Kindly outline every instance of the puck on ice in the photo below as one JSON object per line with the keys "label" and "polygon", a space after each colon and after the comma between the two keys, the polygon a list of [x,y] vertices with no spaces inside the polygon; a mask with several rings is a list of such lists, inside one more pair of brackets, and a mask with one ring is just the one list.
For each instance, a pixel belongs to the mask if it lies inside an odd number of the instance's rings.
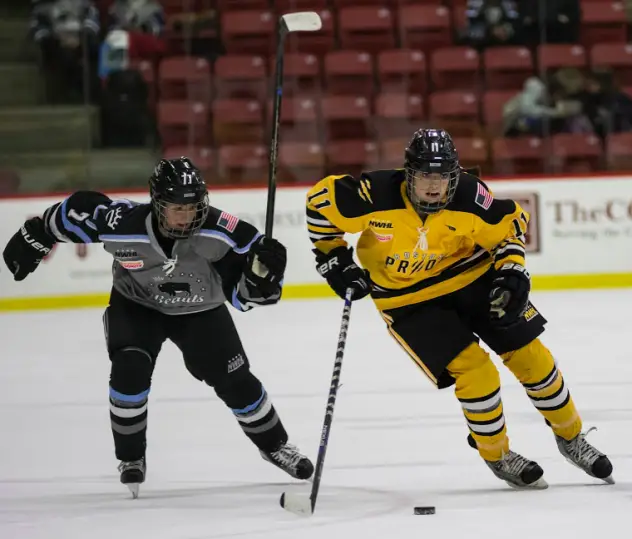
{"label": "puck on ice", "polygon": [[436,507],[432,506],[422,506],[420,507],[414,507],[414,514],[417,515],[430,515],[435,514]]}

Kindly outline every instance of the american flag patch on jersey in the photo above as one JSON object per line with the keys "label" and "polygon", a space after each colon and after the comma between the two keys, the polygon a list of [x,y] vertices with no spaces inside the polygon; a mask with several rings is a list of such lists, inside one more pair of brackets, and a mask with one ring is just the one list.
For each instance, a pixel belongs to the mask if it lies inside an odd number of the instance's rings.
{"label": "american flag patch on jersey", "polygon": [[239,221],[239,218],[230,214],[226,212],[222,211],[217,223],[220,227],[224,228],[230,232],[234,231]]}
{"label": "american flag patch on jersey", "polygon": [[480,206],[486,210],[488,210],[491,205],[493,201],[493,197],[489,191],[480,183],[478,185],[477,194],[475,200],[476,204]]}

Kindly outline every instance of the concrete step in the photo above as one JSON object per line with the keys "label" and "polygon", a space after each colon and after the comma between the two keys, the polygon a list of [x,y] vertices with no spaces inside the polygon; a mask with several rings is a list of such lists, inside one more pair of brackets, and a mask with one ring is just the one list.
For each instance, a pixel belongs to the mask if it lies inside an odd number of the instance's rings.
{"label": "concrete step", "polygon": [[27,152],[65,150],[78,150],[87,149],[98,145],[98,112],[95,107],[49,106],[34,107],[0,108],[0,154]]}
{"label": "concrete step", "polygon": [[27,63],[0,63],[0,107],[15,106],[20,107],[37,105],[43,103],[44,97],[44,93],[43,82],[38,68],[35,64]]}
{"label": "concrete step", "polygon": [[28,17],[22,18],[7,18],[0,13],[0,62],[10,62],[35,61],[36,55],[37,47],[28,34],[29,30],[29,22]]}
{"label": "concrete step", "polygon": [[77,151],[34,152],[0,154],[0,166],[7,166],[16,170],[21,177],[20,192],[49,192],[70,191],[79,189],[114,190],[121,188],[133,188],[146,189],[148,179],[159,156],[152,149],[94,149],[89,152]]}

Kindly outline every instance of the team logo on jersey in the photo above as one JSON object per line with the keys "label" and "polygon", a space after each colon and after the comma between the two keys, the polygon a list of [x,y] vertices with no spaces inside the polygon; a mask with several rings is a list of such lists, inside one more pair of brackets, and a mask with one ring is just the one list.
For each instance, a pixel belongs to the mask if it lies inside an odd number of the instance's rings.
{"label": "team logo on jersey", "polygon": [[393,226],[392,222],[379,220],[371,219],[369,222],[369,226],[372,227],[383,229],[391,229],[394,227]]}
{"label": "team logo on jersey", "polygon": [[128,270],[137,270],[143,268],[144,264],[143,260],[118,260],[119,264],[124,268]]}
{"label": "team logo on jersey", "polygon": [[480,183],[478,183],[477,196],[476,194],[475,203],[483,208],[483,209],[488,210],[491,205],[493,201],[493,197],[489,191]]}
{"label": "team logo on jersey", "polygon": [[111,210],[106,214],[106,219],[108,227],[110,227],[113,231],[118,224],[122,216],[121,213],[121,207],[116,208]]}
{"label": "team logo on jersey", "polygon": [[158,285],[159,290],[171,296],[176,296],[180,295],[191,296],[191,287],[189,283],[183,282],[167,282]]}
{"label": "team logo on jersey", "polygon": [[376,231],[373,231],[374,234],[377,240],[381,242],[387,242],[392,240],[393,238],[393,234],[381,234]]}
{"label": "team logo on jersey", "polygon": [[218,220],[217,225],[227,230],[232,233],[235,229],[239,221],[239,218],[230,214],[226,212],[222,211]]}
{"label": "team logo on jersey", "polygon": [[131,249],[120,249],[115,251],[114,256],[117,259],[135,258],[139,256],[138,255],[136,251]]}
{"label": "team logo on jersey", "polygon": [[427,234],[429,230],[426,226],[417,228],[418,235],[418,239],[414,249],[414,251],[420,250],[423,251],[427,251],[429,246],[428,243]]}

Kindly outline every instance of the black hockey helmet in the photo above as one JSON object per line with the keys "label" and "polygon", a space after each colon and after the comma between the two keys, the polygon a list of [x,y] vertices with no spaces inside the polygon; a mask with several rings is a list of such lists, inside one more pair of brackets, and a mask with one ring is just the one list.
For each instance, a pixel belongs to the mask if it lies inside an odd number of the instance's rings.
{"label": "black hockey helmet", "polygon": [[[208,191],[199,169],[186,157],[181,157],[176,159],[162,159],[156,166],[149,180],[150,193],[152,208],[162,234],[175,239],[188,237],[200,230],[208,215],[209,210]],[[187,210],[181,207],[181,211],[195,211],[194,216],[185,227],[176,227],[169,225],[166,212],[169,205],[184,206],[195,205]]]}
{"label": "black hockey helmet", "polygon": [[[446,207],[453,198],[457,188],[460,174],[460,168],[457,151],[450,135],[445,130],[427,129],[421,129],[415,132],[405,151],[405,162],[404,166],[407,184],[407,192],[410,200],[420,214],[435,213]],[[442,197],[435,201],[428,201],[420,197],[415,186],[416,181],[436,174],[447,183],[447,187]]]}

